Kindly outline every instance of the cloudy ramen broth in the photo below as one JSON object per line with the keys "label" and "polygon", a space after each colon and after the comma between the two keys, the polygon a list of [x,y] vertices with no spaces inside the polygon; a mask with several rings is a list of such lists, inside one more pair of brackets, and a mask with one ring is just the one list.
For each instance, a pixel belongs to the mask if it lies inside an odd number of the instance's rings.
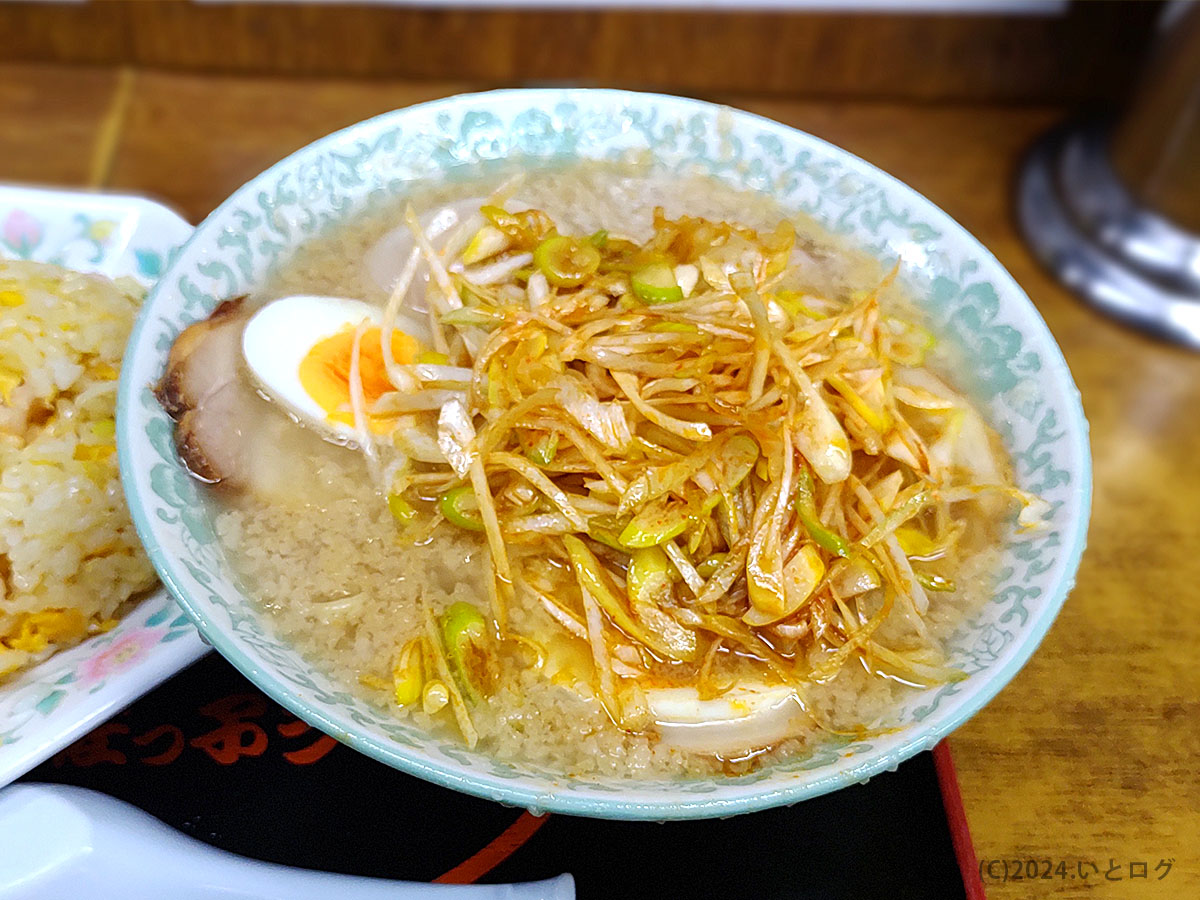
{"label": "cloudy ramen broth", "polygon": [[[342,331],[343,381],[362,380],[364,395],[316,425],[260,372],[232,354],[233,390],[242,394],[237,448],[216,449],[188,399],[163,402],[180,418],[179,445],[192,470],[211,481],[218,535],[247,588],[312,663],[399,718],[506,760],[578,775],[652,776],[740,771],[810,750],[822,739],[883,729],[902,694],[959,678],[941,654],[940,640],[987,595],[996,546],[1033,499],[1017,491],[996,437],[964,400],[933,373],[950,360],[879,264],[759,195],[703,177],[664,177],[632,167],[578,165],[530,170],[485,219],[477,212],[513,171],[440,184],[310,241],[227,317],[229,333],[248,334],[247,315],[273,299],[299,295],[357,298],[382,310],[413,245],[403,214],[410,202],[426,231],[438,231],[428,214],[452,204],[471,224],[429,239],[458,241],[445,260],[457,297],[439,356],[425,308],[445,299],[425,283],[422,261],[396,326],[420,341],[392,343],[397,368],[470,367],[504,327],[517,329],[508,349],[480,366],[476,385],[426,379],[407,386],[429,402],[390,407],[367,382],[382,339],[365,324]],[[492,550],[475,474],[492,494],[511,588]],[[187,386],[182,336],[165,384]],[[637,384],[611,373],[639,347]],[[463,289],[464,270],[484,286]],[[277,328],[268,344],[292,339]]]}

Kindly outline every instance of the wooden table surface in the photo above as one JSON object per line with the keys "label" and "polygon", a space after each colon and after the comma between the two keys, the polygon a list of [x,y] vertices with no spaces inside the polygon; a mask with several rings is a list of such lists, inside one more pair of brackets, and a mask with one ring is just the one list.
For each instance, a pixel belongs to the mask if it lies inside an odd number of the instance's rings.
{"label": "wooden table surface", "polygon": [[[834,142],[902,179],[942,207],[985,243],[1026,289],[1065,351],[1091,424],[1096,484],[1090,538],[1075,589],[1039,652],[1004,691],[950,739],[979,859],[1049,860],[1064,867],[1035,882],[985,878],[989,897],[1187,898],[1200,896],[1200,463],[1200,357],[1118,327],[1077,302],[1038,267],[1015,230],[1012,211],[1013,175],[1023,149],[1066,111],[1047,107],[916,105],[769,100],[726,95],[713,98],[772,117]],[[195,222],[249,177],[310,140],[373,114],[482,85],[253,79],[62,67],[0,66],[0,179],[139,192],[163,200]]]}

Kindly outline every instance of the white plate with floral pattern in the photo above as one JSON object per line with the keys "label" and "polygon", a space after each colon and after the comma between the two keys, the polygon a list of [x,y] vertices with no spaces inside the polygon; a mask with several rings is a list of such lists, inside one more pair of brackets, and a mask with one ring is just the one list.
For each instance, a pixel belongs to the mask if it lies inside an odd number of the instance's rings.
{"label": "white plate with floral pattern", "polygon": [[[165,590],[160,589],[144,600],[112,630],[55,655],[0,685],[0,786],[12,781],[205,653],[208,648]],[[51,262],[82,271],[98,272],[110,277],[133,276],[149,287],[165,268],[172,254],[194,229],[175,212],[145,198],[0,185],[0,257]]]}

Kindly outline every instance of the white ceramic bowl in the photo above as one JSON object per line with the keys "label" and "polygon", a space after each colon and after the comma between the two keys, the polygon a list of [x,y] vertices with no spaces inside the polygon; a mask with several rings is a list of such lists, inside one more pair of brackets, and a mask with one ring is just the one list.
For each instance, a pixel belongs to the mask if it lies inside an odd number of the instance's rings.
{"label": "white ceramic bowl", "polygon": [[[531,809],[616,818],[673,819],[734,814],[792,802],[862,781],[935,744],[987,703],[1026,662],[1046,632],[1070,589],[1085,541],[1091,482],[1087,427],[1070,373],[1046,326],[1024,293],[987,250],[933,204],[882,171],[812,136],[747,113],[677,97],[602,90],[517,90],[454,97],[386,114],[321,139],[279,163],[238,190],[202,223],[157,284],[132,334],[120,385],[119,436],[122,476],[139,532],[163,580],[213,646],[270,696],[300,717],[376,759],[444,786]],[[786,206],[807,212],[832,232],[845,234],[884,260],[900,260],[902,274],[945,339],[958,343],[975,366],[965,381],[1012,453],[1020,483],[1052,503],[1049,527],[1037,538],[1007,546],[993,599],[949,641],[952,662],[970,674],[965,681],[926,691],[895,711],[902,728],[885,736],[848,742],[744,776],[642,781],[569,777],[531,765],[514,766],[421,732],[362,701],[304,661],[295,649],[274,635],[270,622],[236,586],[196,486],[178,462],[171,425],[150,391],[181,328],[208,315],[222,299],[252,290],[268,270],[309,237],[418,179],[438,178],[450,168],[509,156],[609,158],[644,148],[668,171],[705,171],[734,184],[773,193]]]}

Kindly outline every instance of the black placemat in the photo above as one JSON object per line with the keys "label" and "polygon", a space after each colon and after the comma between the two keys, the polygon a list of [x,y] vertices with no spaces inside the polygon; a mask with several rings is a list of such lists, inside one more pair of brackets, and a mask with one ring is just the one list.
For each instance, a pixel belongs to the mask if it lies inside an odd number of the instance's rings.
{"label": "black placemat", "polygon": [[867,783],[785,808],[720,820],[658,824],[610,822],[552,814],[539,821],[523,811],[441,789],[386,767],[334,741],[275,705],[216,654],[206,657],[23,778],[92,788],[135,804],[192,837],[245,856],[306,868],[408,880],[530,881],[571,871],[580,898],[772,898],[947,900],[965,897],[932,759],[926,752]]}

